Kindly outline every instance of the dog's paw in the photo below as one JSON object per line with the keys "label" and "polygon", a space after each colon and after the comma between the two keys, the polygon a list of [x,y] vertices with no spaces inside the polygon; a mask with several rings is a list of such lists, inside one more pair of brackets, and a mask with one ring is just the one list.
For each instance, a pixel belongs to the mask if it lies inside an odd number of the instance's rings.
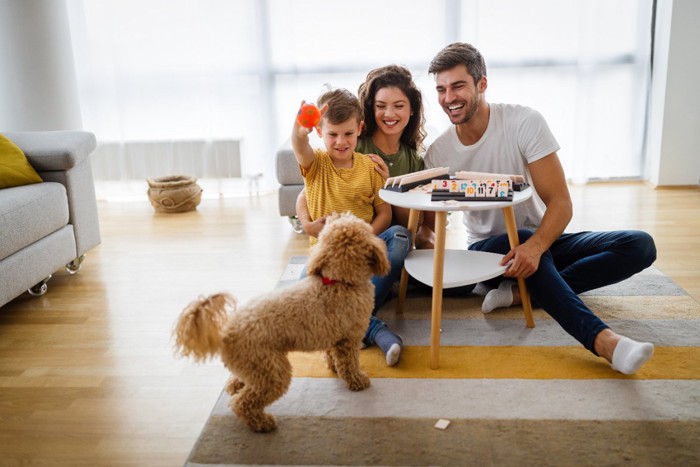
{"label": "dog's paw", "polygon": [[356,375],[351,375],[346,378],[346,383],[348,388],[353,391],[358,391],[363,390],[370,386],[370,378],[363,374],[358,374]]}
{"label": "dog's paw", "polygon": [[232,396],[236,394],[244,387],[244,383],[237,378],[235,377],[230,377],[227,383],[226,389],[228,394]]}
{"label": "dog's paw", "polygon": [[257,432],[264,433],[269,432],[275,429],[277,425],[275,417],[269,414],[263,413],[259,415],[245,420],[244,420],[247,425],[252,431]]}

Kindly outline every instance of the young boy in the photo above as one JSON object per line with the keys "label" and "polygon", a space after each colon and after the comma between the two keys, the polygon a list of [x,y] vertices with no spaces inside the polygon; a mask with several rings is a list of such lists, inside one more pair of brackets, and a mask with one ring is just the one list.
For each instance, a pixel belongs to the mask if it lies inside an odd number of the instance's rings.
{"label": "young boy", "polygon": [[[399,362],[402,340],[374,315],[387,298],[392,284],[397,280],[410,247],[409,231],[401,226],[391,226],[391,207],[379,197],[378,192],[384,182],[370,158],[362,154],[354,152],[363,123],[363,112],[359,99],[347,90],[338,89],[327,92],[320,96],[317,103],[321,110],[321,120],[316,130],[323,141],[326,149],[313,149],[309,143],[309,133],[313,130],[302,126],[295,120],[291,140],[293,149],[305,182],[305,188],[310,218],[321,221],[331,213],[349,211],[369,223],[375,233],[386,243],[392,271],[385,277],[374,276],[372,281],[375,286],[375,306],[364,340],[365,345],[377,344],[385,354],[387,365],[392,366]],[[311,236],[311,244],[317,240]]]}

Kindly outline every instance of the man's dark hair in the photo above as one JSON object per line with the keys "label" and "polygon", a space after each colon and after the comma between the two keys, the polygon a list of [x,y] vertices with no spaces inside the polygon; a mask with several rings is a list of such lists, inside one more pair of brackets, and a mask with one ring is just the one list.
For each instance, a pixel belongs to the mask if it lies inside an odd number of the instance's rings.
{"label": "man's dark hair", "polygon": [[485,62],[482,55],[473,45],[461,42],[457,42],[449,45],[442,49],[433,59],[430,64],[429,73],[434,74],[451,69],[459,65],[465,65],[469,73],[472,77],[476,86],[483,76],[487,75]]}

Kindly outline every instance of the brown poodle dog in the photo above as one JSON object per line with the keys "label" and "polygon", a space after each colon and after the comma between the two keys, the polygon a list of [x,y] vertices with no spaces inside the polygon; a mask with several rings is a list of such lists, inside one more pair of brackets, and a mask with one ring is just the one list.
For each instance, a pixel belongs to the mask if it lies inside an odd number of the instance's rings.
{"label": "brown poodle dog", "polygon": [[386,275],[390,268],[385,243],[372,233],[370,225],[349,213],[329,218],[319,237],[319,242],[312,249],[307,267],[308,276],[292,285],[257,298],[237,309],[235,299],[230,295],[222,293],[202,298],[191,303],[183,311],[174,330],[176,353],[200,361],[219,355],[232,374],[226,389],[232,395],[230,407],[253,431],[268,432],[276,427],[275,417],[263,411],[266,407],[285,394],[291,384],[292,368],[286,354],[291,351],[325,351],[328,366],[344,380],[350,390],[359,391],[371,385],[369,379],[359,366],[359,351],[374,304],[374,287],[370,281],[373,274]]}

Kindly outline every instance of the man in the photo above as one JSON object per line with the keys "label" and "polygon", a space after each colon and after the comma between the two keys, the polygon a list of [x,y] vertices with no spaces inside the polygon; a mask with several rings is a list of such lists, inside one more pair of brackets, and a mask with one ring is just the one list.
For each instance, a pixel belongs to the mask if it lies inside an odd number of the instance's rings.
{"label": "man", "polygon": [[[451,173],[463,170],[524,175],[536,192],[531,199],[515,207],[520,246],[510,249],[502,216],[497,210],[464,213],[464,221],[468,235],[469,249],[504,254],[502,265],[512,261],[504,276],[508,278],[524,278],[534,301],[548,313],[570,334],[596,355],[603,357],[618,371],[627,374],[635,373],[653,355],[653,345],[633,340],[615,333],[582,302],[577,294],[623,280],[651,265],[656,258],[654,241],[647,233],[636,231],[563,233],[572,216],[572,205],[563,170],[557,155],[559,147],[542,116],[537,112],[524,106],[488,103],[484,97],[488,85],[485,62],[477,49],[466,43],[454,43],[441,50],[430,63],[429,73],[435,76],[439,103],[453,124],[429,148],[425,157],[426,167],[450,167]],[[496,308],[518,304],[520,299],[515,281],[505,280],[485,297],[482,310],[488,313]],[[430,217],[426,216],[425,229],[432,226]]]}

